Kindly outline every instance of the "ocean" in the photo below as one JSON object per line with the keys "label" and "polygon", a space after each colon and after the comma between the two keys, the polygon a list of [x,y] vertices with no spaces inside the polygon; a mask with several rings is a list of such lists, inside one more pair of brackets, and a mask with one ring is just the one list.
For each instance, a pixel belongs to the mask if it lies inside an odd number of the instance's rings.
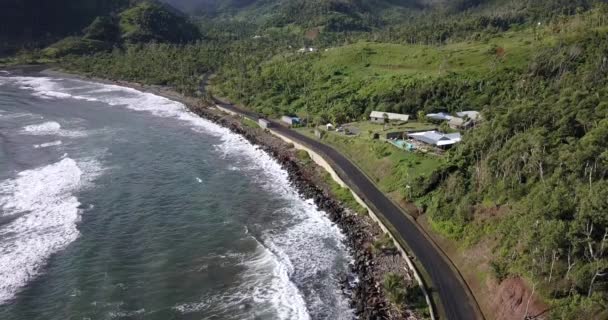
{"label": "ocean", "polygon": [[180,103],[129,88],[64,78],[6,76],[0,77],[0,320],[69,319],[353,319],[354,313],[340,288],[340,278],[348,274],[352,258],[344,243],[344,234],[308,199],[303,199],[289,182],[287,172],[269,155],[227,129],[192,114]]}

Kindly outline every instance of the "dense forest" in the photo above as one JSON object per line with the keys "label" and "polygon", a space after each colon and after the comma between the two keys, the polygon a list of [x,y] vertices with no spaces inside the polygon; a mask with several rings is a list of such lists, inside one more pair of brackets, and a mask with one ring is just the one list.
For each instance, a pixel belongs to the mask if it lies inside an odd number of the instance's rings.
{"label": "dense forest", "polygon": [[[512,275],[523,276],[550,305],[552,317],[560,319],[591,319],[608,317],[608,71],[608,5],[603,1],[581,0],[496,1],[484,0],[436,1],[327,0],[305,1],[169,1],[174,6],[196,15],[189,19],[176,11],[153,1],[77,1],[79,6],[62,5],[83,13],[68,24],[55,23],[74,12],[49,9],[41,4],[38,11],[27,11],[28,1],[10,1],[7,8],[21,8],[22,16],[3,17],[7,10],[0,10],[3,41],[20,39],[29,44],[34,39],[45,46],[65,36],[71,36],[43,50],[29,48],[15,62],[55,59],[66,69],[102,77],[171,86],[186,94],[205,97],[199,88],[204,75],[214,74],[213,91],[267,115],[297,114],[313,123],[344,123],[365,118],[368,112],[375,109],[413,114],[470,109],[482,111],[484,122],[464,134],[464,142],[447,153],[441,167],[429,176],[401,183],[412,187],[411,200],[423,208],[435,231],[466,246],[484,242],[493,244],[491,263],[494,277],[500,281]],[[315,48],[310,53],[297,52],[302,47]]]}

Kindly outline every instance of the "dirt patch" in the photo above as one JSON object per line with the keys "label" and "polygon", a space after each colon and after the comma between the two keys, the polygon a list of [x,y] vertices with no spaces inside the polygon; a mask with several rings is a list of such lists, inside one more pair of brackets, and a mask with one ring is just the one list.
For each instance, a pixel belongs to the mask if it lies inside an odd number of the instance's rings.
{"label": "dirt patch", "polygon": [[492,300],[494,319],[501,320],[539,319],[545,319],[544,315],[548,309],[548,306],[532,295],[532,290],[522,278],[516,277],[506,279],[496,286],[495,294]]}
{"label": "dirt patch", "polygon": [[415,204],[404,199],[400,192],[402,191],[398,190],[390,193],[389,192],[389,197],[395,201],[396,201],[399,206],[404,209],[405,212],[409,215],[415,219],[417,219],[421,216],[422,212]]}
{"label": "dirt patch", "polygon": [[320,34],[320,28],[316,27],[318,28],[313,28],[306,31],[305,34],[305,38],[309,39],[310,40],[316,40]]}
{"label": "dirt patch", "polygon": [[[527,310],[528,319],[543,319],[548,307],[535,295],[530,298],[533,291],[522,278],[509,278],[499,283],[492,274],[490,263],[494,257],[492,250],[496,243],[489,239],[484,240],[466,249],[461,248],[457,242],[441,236],[432,231],[426,215],[422,215],[417,221],[427,232],[452,261],[459,271],[474,295],[476,300],[486,319],[499,320],[523,320]],[[491,212],[500,215],[501,210]]]}
{"label": "dirt patch", "polygon": [[494,206],[488,207],[481,205],[477,205],[474,209],[474,217],[475,221],[480,222],[486,222],[489,220],[493,220],[504,216],[508,214],[510,210],[510,208],[506,206]]}

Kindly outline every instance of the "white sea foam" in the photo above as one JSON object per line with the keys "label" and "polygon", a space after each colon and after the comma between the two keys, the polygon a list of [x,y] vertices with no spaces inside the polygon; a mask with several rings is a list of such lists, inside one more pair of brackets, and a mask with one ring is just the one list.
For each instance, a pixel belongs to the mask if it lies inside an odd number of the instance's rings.
{"label": "white sea foam", "polygon": [[[176,119],[188,123],[194,130],[218,137],[222,142],[216,148],[225,157],[230,157],[235,166],[231,170],[236,169],[254,178],[261,187],[278,195],[287,203],[285,214],[289,214],[296,222],[280,232],[265,234],[261,240],[263,250],[255,257],[251,258],[249,268],[251,272],[248,286],[255,281],[253,296],[260,302],[270,303],[282,319],[309,319],[308,308],[322,308],[326,303],[321,299],[328,298],[314,293],[311,289],[311,296],[304,297],[294,282],[305,283],[307,279],[312,279],[319,273],[329,273],[333,270],[337,253],[346,251],[341,241],[343,236],[338,228],[330,222],[323,212],[317,210],[313,203],[302,200],[289,182],[288,175],[274,159],[239,135],[234,134],[228,129],[201,118],[190,112],[183,104],[162,97],[128,88],[112,85],[99,84],[77,80],[70,80],[70,87],[62,87],[61,82],[48,78],[19,78],[26,88],[47,96],[49,92],[64,92],[74,99],[93,100],[100,101],[113,106],[122,106],[137,111],[145,111],[160,117]],[[332,304],[338,308],[334,318],[352,318],[352,312],[346,300],[337,293],[333,298]],[[218,304],[212,301],[206,300],[199,303],[176,306],[176,310],[186,313],[211,307]],[[246,298],[235,292],[222,298],[221,304],[239,303]],[[327,243],[332,243],[333,248],[327,248]],[[262,277],[270,271],[269,278]],[[78,92],[74,92],[73,86],[78,87]],[[257,266],[265,266],[259,271]]]}
{"label": "white sea foam", "polygon": [[[221,259],[229,259],[231,265],[235,264],[235,260],[240,260],[236,263],[242,265],[247,269],[240,276],[239,287],[219,295],[215,295],[205,298],[200,302],[176,305],[173,309],[185,314],[196,312],[203,312],[221,317],[226,313],[232,317],[252,319],[266,315],[273,314],[273,318],[284,320],[309,320],[310,316],[303,297],[295,284],[289,278],[292,269],[282,263],[278,257],[271,251],[258,242],[257,250],[249,255],[235,257],[231,254],[217,257]],[[247,307],[253,307],[252,311]]]}
{"label": "white sea foam", "polygon": [[[76,96],[71,94],[59,83],[52,78],[38,77],[12,77],[8,79],[14,80],[19,84],[21,89],[30,89],[34,90],[34,95],[44,99],[61,99],[72,98],[81,100],[96,101],[98,100],[94,97]],[[72,88],[76,90],[80,88]]]}
{"label": "white sea foam", "polygon": [[57,133],[61,129],[61,125],[58,123],[53,121],[49,121],[43,123],[25,126],[24,131],[35,134],[50,134]]}
{"label": "white sea foam", "polygon": [[190,112],[187,109],[183,104],[163,97],[129,88],[113,85],[102,84],[78,80],[69,80],[71,87],[63,85],[61,81],[69,81],[42,77],[11,77],[24,89],[33,90],[35,95],[54,96],[83,100],[98,101],[114,106],[124,106],[132,110],[149,112],[160,117],[171,118],[186,121],[198,128],[204,128],[205,133],[220,135],[230,131],[201,118]]}
{"label": "white sea foam", "polygon": [[55,141],[39,144],[34,145],[34,148],[38,149],[41,148],[46,148],[54,146],[58,146],[62,144],[62,141],[58,140],[56,141]]}
{"label": "white sea foam", "polygon": [[79,201],[73,194],[85,184],[88,172],[82,170],[77,162],[70,158],[64,158],[59,162],[31,170],[27,170],[19,173],[16,178],[0,182],[0,207],[4,216],[16,218],[0,228],[0,299],[0,304],[5,303],[12,299],[18,290],[39,273],[47,258],[52,254],[63,249],[78,237],[79,233],[75,225],[79,220]]}
{"label": "white sea foam", "polygon": [[108,313],[109,318],[112,319],[117,319],[132,318],[136,316],[144,314],[146,310],[143,307],[142,309],[131,311],[112,311]]}
{"label": "white sea foam", "polygon": [[[256,260],[250,261],[249,264],[254,267],[248,273],[257,281],[253,294],[253,300],[257,303],[270,301],[274,308],[278,313],[279,319],[294,319],[305,320],[310,319],[310,315],[306,303],[302,294],[290,277],[293,276],[294,269],[289,260],[284,257],[280,257],[264,246],[263,251]],[[267,280],[258,279],[266,272],[269,266],[272,268],[271,279]]]}
{"label": "white sea foam", "polygon": [[62,126],[58,122],[52,121],[48,121],[36,124],[28,125],[23,128],[23,133],[29,135],[52,136],[73,137],[71,138],[85,136],[85,133],[80,131],[62,129]]}

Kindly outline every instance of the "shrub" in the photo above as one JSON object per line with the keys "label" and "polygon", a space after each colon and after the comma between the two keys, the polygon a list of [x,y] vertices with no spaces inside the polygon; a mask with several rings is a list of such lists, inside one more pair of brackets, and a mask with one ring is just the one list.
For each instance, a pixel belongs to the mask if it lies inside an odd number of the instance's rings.
{"label": "shrub", "polygon": [[311,159],[309,154],[307,151],[303,150],[297,150],[296,153],[296,157],[300,160],[306,163],[310,162]]}
{"label": "shrub", "polygon": [[405,305],[407,297],[407,289],[404,278],[401,275],[393,273],[388,273],[384,276],[383,287],[385,292],[390,302],[396,306],[400,306]]}

